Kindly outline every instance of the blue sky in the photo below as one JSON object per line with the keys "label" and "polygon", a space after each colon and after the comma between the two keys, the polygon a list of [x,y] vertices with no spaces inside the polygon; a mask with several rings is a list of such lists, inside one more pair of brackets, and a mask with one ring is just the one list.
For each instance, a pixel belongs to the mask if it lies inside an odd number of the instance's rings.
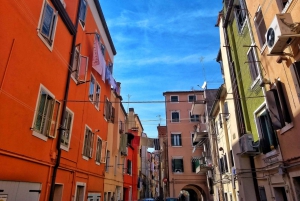
{"label": "blue sky", "polygon": [[[218,88],[223,82],[220,71],[220,66],[215,60],[220,46],[219,37],[219,29],[215,27],[218,13],[221,10],[222,4],[221,0],[218,1],[212,0],[208,3],[203,0],[99,0],[114,44],[117,52],[114,61],[114,76],[117,81],[121,82],[121,94],[124,101],[128,101],[128,95],[130,95],[129,101],[164,101],[163,92],[170,91],[186,91],[194,89],[197,90],[201,89],[196,85],[202,85],[205,79],[208,84],[208,88]],[[157,124],[165,125],[165,107],[164,103],[129,103],[129,106],[134,108],[136,114],[138,114],[144,128],[144,132],[151,137],[157,137]],[[123,105],[127,111],[128,105],[127,103]],[[202,62],[199,61],[202,56],[203,58]],[[159,119],[159,114],[161,117],[161,122]]]}

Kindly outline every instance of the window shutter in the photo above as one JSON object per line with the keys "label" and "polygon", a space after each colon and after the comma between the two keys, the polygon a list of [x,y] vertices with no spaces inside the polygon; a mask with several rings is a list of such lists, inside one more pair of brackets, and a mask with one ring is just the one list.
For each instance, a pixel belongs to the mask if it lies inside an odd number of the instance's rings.
{"label": "window shutter", "polygon": [[262,131],[262,136],[260,140],[260,146],[261,150],[263,153],[264,154],[269,153],[267,152],[271,151],[270,136],[268,130],[268,125],[266,123],[266,116],[264,115],[259,117],[258,117],[260,125],[260,127]]}
{"label": "window shutter", "polygon": [[181,134],[178,134],[179,142],[179,146],[182,146],[182,143]]}
{"label": "window shutter", "polygon": [[53,99],[54,104],[52,116],[50,128],[49,133],[49,137],[55,138],[57,133],[57,123],[59,114],[60,102],[56,101],[55,100],[55,103]]}
{"label": "window shutter", "polygon": [[292,122],[291,121],[291,118],[289,114],[289,111],[287,103],[285,97],[284,89],[284,85],[281,81],[277,80],[275,81],[279,100],[284,121],[288,123]]}
{"label": "window shutter", "polygon": [[115,109],[113,106],[111,109],[111,118],[110,118],[112,123],[114,123],[115,117]]}
{"label": "window shutter", "polygon": [[107,108],[106,110],[107,104],[107,96],[104,96],[104,100],[103,109],[103,115],[106,119],[107,118],[106,115]]}
{"label": "window shutter", "polygon": [[275,130],[277,130],[283,128],[285,124],[283,118],[282,113],[278,96],[277,91],[276,89],[272,89],[266,92],[266,101],[268,105],[269,112],[271,120],[272,123]]}
{"label": "window shutter", "polygon": [[107,141],[102,141],[101,156],[101,163],[106,163],[106,159],[107,145]]}
{"label": "window shutter", "polygon": [[257,73],[256,67],[256,63],[254,55],[253,48],[251,48],[247,55],[249,68],[250,72],[250,74],[253,82],[255,80],[258,74]]}
{"label": "window shutter", "polygon": [[255,25],[258,37],[260,44],[261,48],[265,43],[265,34],[267,31],[267,30],[263,16],[261,8],[256,14],[255,23]]}
{"label": "window shutter", "polygon": [[222,127],[222,114],[219,114],[219,123],[221,129]]}
{"label": "window shutter", "polygon": [[182,172],[184,172],[184,168],[183,159],[180,159],[181,166]]}
{"label": "window shutter", "polygon": [[192,172],[196,172],[195,162],[193,158],[192,159],[192,163],[191,161],[192,165],[191,163],[192,167]]}
{"label": "window shutter", "polygon": [[80,62],[78,76],[78,81],[85,82],[86,80],[86,75],[88,64],[88,57],[80,55]]}
{"label": "window shutter", "polygon": [[225,153],[224,158],[224,168],[225,172],[228,172],[228,170],[227,157]]}
{"label": "window shutter", "polygon": [[298,97],[298,98],[300,102],[300,63],[299,61],[294,63],[289,67],[291,72],[291,73],[295,87]]}
{"label": "window shutter", "polygon": [[90,140],[89,153],[89,157],[92,158],[93,152],[93,143],[94,135],[91,130],[89,134],[90,136]]}

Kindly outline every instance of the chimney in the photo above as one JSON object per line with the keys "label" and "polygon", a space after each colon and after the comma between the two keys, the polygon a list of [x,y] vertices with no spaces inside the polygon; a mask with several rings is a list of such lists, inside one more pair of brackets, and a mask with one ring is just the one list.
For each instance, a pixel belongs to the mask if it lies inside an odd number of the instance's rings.
{"label": "chimney", "polygon": [[134,108],[129,108],[129,112],[134,112]]}

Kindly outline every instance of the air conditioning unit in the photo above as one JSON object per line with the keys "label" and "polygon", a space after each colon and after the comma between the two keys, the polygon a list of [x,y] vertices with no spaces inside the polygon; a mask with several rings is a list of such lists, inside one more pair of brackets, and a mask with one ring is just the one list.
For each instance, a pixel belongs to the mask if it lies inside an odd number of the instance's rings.
{"label": "air conditioning unit", "polygon": [[182,169],[175,169],[175,172],[182,172]]}
{"label": "air conditioning unit", "polygon": [[256,150],[253,146],[252,143],[253,145],[253,138],[252,134],[244,134],[244,135],[240,137],[239,141],[240,147],[242,153],[252,152],[256,152]]}
{"label": "air conditioning unit", "polygon": [[292,28],[288,26],[292,24],[293,24],[292,18],[290,13],[286,13],[282,14],[276,14],[272,22],[265,35],[266,41],[268,48],[270,54],[275,53],[280,53],[292,42],[294,38],[292,35],[297,34],[290,29]]}

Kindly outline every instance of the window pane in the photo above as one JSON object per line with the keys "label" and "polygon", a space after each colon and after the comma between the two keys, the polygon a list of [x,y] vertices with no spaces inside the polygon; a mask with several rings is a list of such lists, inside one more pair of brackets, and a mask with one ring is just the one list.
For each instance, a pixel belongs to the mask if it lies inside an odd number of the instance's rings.
{"label": "window pane", "polygon": [[179,122],[179,112],[172,112],[172,122]]}
{"label": "window pane", "polygon": [[86,9],[87,5],[85,4],[87,4],[85,0],[82,0],[81,2],[80,13],[79,18],[83,26],[85,25],[86,11]]}
{"label": "window pane", "polygon": [[52,26],[54,14],[54,10],[50,5],[46,3],[45,6],[43,16],[42,23],[41,34],[45,36],[46,38],[50,39]]}
{"label": "window pane", "polygon": [[99,108],[100,100],[100,87],[97,83],[96,87],[95,100],[95,104],[97,108]]}
{"label": "window pane", "polygon": [[90,84],[89,91],[89,100],[93,101],[94,99],[94,95],[95,81],[93,76],[91,76]]}
{"label": "window pane", "polygon": [[178,102],[178,96],[171,96],[171,102]]}

